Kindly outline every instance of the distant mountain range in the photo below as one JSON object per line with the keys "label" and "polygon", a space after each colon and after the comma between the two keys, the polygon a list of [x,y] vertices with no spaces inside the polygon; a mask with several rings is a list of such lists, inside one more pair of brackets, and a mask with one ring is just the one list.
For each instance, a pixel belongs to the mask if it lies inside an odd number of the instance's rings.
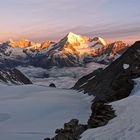
{"label": "distant mountain range", "polygon": [[84,65],[85,63],[94,62],[106,64],[110,63],[117,58],[129,47],[128,45],[121,41],[114,42],[108,44],[103,38],[99,37],[95,37],[91,38],[86,36],[77,35],[71,32],[68,34],[62,39],[57,43],[56,43],[52,41],[45,41],[41,43],[37,43],[24,39],[23,39],[16,41],[10,40],[6,42],[0,44],[0,66],[3,67],[8,67],[12,68],[21,65],[25,66],[28,65],[36,66],[37,67],[50,68],[54,66],[63,67],[67,67]]}

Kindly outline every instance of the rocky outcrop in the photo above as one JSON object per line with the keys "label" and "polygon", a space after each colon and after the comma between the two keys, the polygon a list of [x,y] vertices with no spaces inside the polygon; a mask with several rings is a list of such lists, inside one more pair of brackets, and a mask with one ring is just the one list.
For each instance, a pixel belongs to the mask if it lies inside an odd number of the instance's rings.
{"label": "rocky outcrop", "polygon": [[111,105],[105,104],[102,102],[96,102],[92,104],[91,108],[92,112],[90,117],[88,121],[88,128],[94,128],[106,125],[108,122],[109,121],[115,117],[116,117],[115,112]]}
{"label": "rocky outcrop", "polygon": [[79,139],[81,134],[86,130],[87,130],[87,125],[83,125],[78,123],[80,122],[76,119],[73,119],[69,122],[64,124],[64,128],[58,129],[57,128],[55,132],[56,134],[57,135],[53,138],[46,138],[43,140],[77,140]]}
{"label": "rocky outcrop", "polygon": [[79,121],[77,119],[73,119],[69,122],[64,124],[64,128],[58,129],[56,129],[55,134],[56,132],[56,136],[52,138],[46,138],[43,140],[79,140],[81,138],[81,134],[85,131],[90,128],[94,128],[106,125],[107,124],[109,120],[114,119],[112,118],[116,117],[115,112],[112,108],[111,105],[108,105],[101,102],[99,104],[99,102],[95,104],[93,102],[91,109],[92,109],[92,113],[87,123],[88,124],[79,124]]}
{"label": "rocky outcrop", "polygon": [[0,82],[6,84],[17,84],[15,85],[24,84],[32,84],[32,82],[24,75],[18,70],[16,69],[0,69]]}
{"label": "rocky outcrop", "polygon": [[53,83],[50,83],[49,87],[51,87],[55,88],[57,86]]}

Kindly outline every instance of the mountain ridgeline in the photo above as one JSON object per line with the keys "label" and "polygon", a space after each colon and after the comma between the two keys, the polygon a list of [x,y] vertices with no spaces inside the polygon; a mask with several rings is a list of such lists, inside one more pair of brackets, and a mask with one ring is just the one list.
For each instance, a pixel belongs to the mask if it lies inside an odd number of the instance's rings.
{"label": "mountain ridgeline", "polygon": [[92,62],[96,62],[105,64],[109,64],[122,54],[129,46],[121,41],[119,41],[112,43],[107,43],[103,38],[99,37],[95,37],[91,38],[86,36],[77,35],[71,32],[68,34],[62,39],[57,43],[55,43],[52,41],[45,41],[41,43],[37,43],[29,41],[30,40],[23,39],[16,41],[10,40],[6,42],[0,44],[0,67],[13,68],[20,65],[23,66],[31,65],[33,66],[46,68],[50,68],[54,66],[63,67],[67,67],[80,66],[86,63]]}
{"label": "mountain ridgeline", "polygon": [[104,70],[100,69],[97,70],[85,76],[78,80],[78,81],[73,88],[95,96],[96,97],[94,100],[95,102],[99,102],[99,101],[103,102],[107,102],[114,101],[127,97],[131,92],[131,91],[133,88],[134,84],[133,79],[136,78],[140,77],[140,41],[137,41],[135,44],[130,47],[117,59],[113,62],[106,68]]}

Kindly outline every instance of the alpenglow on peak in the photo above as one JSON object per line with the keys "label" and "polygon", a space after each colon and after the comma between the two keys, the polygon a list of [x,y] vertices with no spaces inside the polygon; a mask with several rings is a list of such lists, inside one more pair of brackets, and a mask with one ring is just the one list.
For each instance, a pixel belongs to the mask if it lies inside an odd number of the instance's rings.
{"label": "alpenglow on peak", "polygon": [[67,41],[70,43],[85,42],[89,40],[89,38],[88,37],[75,34],[71,32],[69,32],[67,36]]}

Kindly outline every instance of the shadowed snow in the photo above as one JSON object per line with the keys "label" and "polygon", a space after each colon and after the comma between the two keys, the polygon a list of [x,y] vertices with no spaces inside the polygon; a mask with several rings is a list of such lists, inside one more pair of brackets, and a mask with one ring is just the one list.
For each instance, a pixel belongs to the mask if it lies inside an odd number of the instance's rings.
{"label": "shadowed snow", "polygon": [[116,111],[117,117],[112,120],[106,125],[105,126],[94,129],[90,129],[86,131],[82,134],[82,136],[81,140],[139,140],[140,138],[140,78],[139,78],[134,81],[138,84],[136,84],[135,87],[132,92],[131,96],[128,97],[119,101],[118,101],[111,103],[113,107]]}
{"label": "shadowed snow", "polygon": [[67,122],[73,118],[75,118],[79,119],[81,123],[86,123],[87,120],[90,114],[91,97],[88,96],[77,92],[73,90],[65,90],[59,89],[40,86],[34,85],[10,86],[8,86],[0,85],[1,90],[0,91],[0,139],[3,140],[40,140],[46,137],[50,137],[54,136],[55,129],[62,127],[65,122]]}

